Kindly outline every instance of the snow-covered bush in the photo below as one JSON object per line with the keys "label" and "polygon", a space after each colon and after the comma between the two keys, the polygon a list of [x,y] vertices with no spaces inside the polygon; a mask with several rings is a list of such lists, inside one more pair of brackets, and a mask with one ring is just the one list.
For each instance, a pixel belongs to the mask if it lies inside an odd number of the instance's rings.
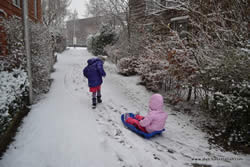
{"label": "snow-covered bush", "polygon": [[127,57],[123,58],[119,61],[117,65],[119,70],[119,73],[126,76],[129,76],[137,74],[137,68],[139,68],[139,64],[138,59],[131,57]]}
{"label": "snow-covered bush", "polygon": [[234,94],[224,94],[220,92],[216,92],[212,101],[212,106],[211,110],[212,114],[214,117],[218,122],[217,128],[217,133],[218,133],[226,140],[228,140],[228,146],[235,145],[243,145],[249,147],[250,145],[250,135],[249,137],[250,128],[250,83],[249,83],[241,85],[240,91],[238,92],[235,91]]}
{"label": "snow-covered bush", "polygon": [[156,71],[142,74],[141,79],[141,84],[145,85],[147,89],[151,90],[151,91],[155,92],[159,91],[162,87],[164,81],[164,77],[166,77],[161,73],[164,71],[158,70],[160,71]]}
{"label": "snow-covered bush", "polygon": [[217,91],[222,92],[228,94],[233,94],[236,89],[238,89],[237,86],[242,84],[245,80],[250,81],[250,72],[246,72],[250,70],[250,55],[246,53],[241,51],[239,49],[232,52],[226,52],[224,57],[218,62],[217,61],[217,65],[213,65],[213,66],[209,65],[204,68],[201,73],[200,80],[201,83],[216,92]]}
{"label": "snow-covered bush", "polygon": [[65,50],[67,45],[66,43],[66,39],[64,35],[63,35],[59,32],[50,32],[52,33],[53,45],[53,51],[56,52],[60,53],[64,51]]}
{"label": "snow-covered bush", "polygon": [[128,40],[127,33],[123,31],[119,31],[121,32],[117,33],[119,37],[117,41],[112,45],[107,45],[104,49],[108,56],[109,60],[116,64],[120,61],[120,59],[131,56],[129,52],[130,45],[129,44]]}
{"label": "snow-covered bush", "polygon": [[[46,27],[38,23],[30,22],[30,39],[31,57],[32,75],[33,91],[37,97],[42,93],[48,92],[51,81],[50,80],[50,72],[54,63],[55,58],[54,57],[53,52],[55,48],[55,40],[53,40],[53,31],[51,31]],[[1,61],[4,65],[4,69],[11,71],[11,69],[16,68],[26,69],[26,57],[24,52],[23,29],[22,23],[20,19],[15,17],[9,19],[3,20],[2,25],[6,34],[7,42],[8,55],[1,57]]]}
{"label": "snow-covered bush", "polygon": [[160,90],[161,90],[162,86],[163,86],[164,80],[167,74],[167,70],[164,68],[166,68],[168,63],[167,62],[166,60],[160,60],[156,58],[158,56],[154,55],[156,56],[148,57],[141,57],[140,60],[139,69],[138,67],[137,72],[141,77],[141,83],[143,86],[144,84],[146,88],[152,91],[156,92]]}
{"label": "snow-covered bush", "polygon": [[221,135],[230,140],[230,144],[244,143],[250,146],[249,140],[250,124],[250,73],[247,71],[250,71],[250,55],[243,52],[230,52],[229,56],[224,57],[221,64],[212,68],[207,68],[203,73],[203,77],[202,83],[207,87],[205,88],[212,93],[213,97],[211,100],[210,107],[211,113],[218,122],[217,128]]}
{"label": "snow-covered bush", "polygon": [[1,23],[0,21],[0,26],[2,26],[3,27],[2,32],[6,34],[7,46],[8,51],[8,55],[6,56],[0,56],[0,60],[3,68],[2,70],[7,70],[11,71],[14,68],[25,67],[26,65],[26,58],[24,54],[24,45],[23,36],[22,29],[23,31],[23,26],[20,19],[16,17],[13,17],[13,18],[6,20],[7,19],[2,19]]}
{"label": "snow-covered bush", "polygon": [[116,32],[108,25],[102,25],[100,29],[97,33],[93,35],[88,37],[87,44],[89,52],[90,50],[95,56],[102,55],[107,55],[107,54],[104,49],[106,45],[112,45],[118,39],[117,36]]}
{"label": "snow-covered bush", "polygon": [[5,132],[8,127],[9,124],[18,112],[20,112],[20,105],[25,105],[23,99],[24,101],[25,96],[27,96],[27,85],[28,87],[27,78],[27,74],[24,70],[20,69],[13,69],[13,71],[11,72],[5,71],[1,71],[0,74],[0,79],[1,77],[0,84],[0,95],[1,93],[0,100],[0,136]]}
{"label": "snow-covered bush", "polygon": [[34,89],[34,93],[37,95],[44,93],[45,93],[49,90],[50,84],[50,74],[52,67],[54,63],[53,48],[54,50],[53,45],[54,41],[53,41],[51,33],[49,32],[47,28],[38,24],[33,24],[32,29],[31,51],[32,68],[33,80],[32,78]]}

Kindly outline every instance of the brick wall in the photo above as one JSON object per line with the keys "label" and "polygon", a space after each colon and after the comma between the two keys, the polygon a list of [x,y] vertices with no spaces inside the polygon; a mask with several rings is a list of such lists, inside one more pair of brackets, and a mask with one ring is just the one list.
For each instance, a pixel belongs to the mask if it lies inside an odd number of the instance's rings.
{"label": "brick wall", "polygon": [[[18,7],[13,4],[13,0],[0,0],[0,9],[6,13],[7,13],[8,17],[11,16],[15,15],[19,17],[22,17],[22,0],[21,1],[21,7]],[[37,18],[35,17],[34,10],[34,0],[28,0],[28,2],[29,18],[31,19],[35,22],[39,22],[42,23],[42,13],[41,4],[41,0],[37,0]]]}
{"label": "brick wall", "polygon": [[[21,18],[22,18],[22,0],[20,0],[20,7],[16,6],[13,4],[13,0],[0,0],[0,21],[1,23],[1,19],[10,17],[15,15]],[[36,18],[35,13],[34,0],[28,0],[28,4],[29,18],[33,21],[38,23],[42,23],[42,15],[41,0],[37,0],[37,16]],[[7,46],[6,39],[6,35],[2,32],[1,32],[3,29],[4,28],[0,27],[0,56],[2,55],[6,55],[7,53],[6,44]]]}
{"label": "brick wall", "polygon": [[[6,39],[5,41],[6,37],[5,33],[2,33],[3,29],[4,28],[0,26],[0,57],[2,55],[6,55],[7,53],[7,47],[6,49],[7,44]],[[0,23],[2,19],[2,18],[6,16],[4,14],[0,12]]]}
{"label": "brick wall", "polygon": [[144,21],[145,17],[145,15],[146,5],[144,0],[129,0],[129,5],[130,11],[129,16],[130,14],[130,21],[134,23],[142,23]]}

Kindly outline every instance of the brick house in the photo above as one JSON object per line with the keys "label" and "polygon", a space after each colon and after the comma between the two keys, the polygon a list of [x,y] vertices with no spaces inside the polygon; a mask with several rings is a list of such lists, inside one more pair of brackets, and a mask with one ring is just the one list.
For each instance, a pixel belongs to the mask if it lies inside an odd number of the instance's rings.
{"label": "brick house", "polygon": [[[133,25],[134,24],[140,24],[145,23],[143,24],[153,23],[157,25],[161,21],[165,21],[163,22],[167,24],[170,23],[171,27],[176,30],[180,32],[182,28],[183,29],[187,29],[188,15],[187,11],[178,10],[173,7],[177,5],[173,0],[168,2],[164,0],[154,0],[150,1],[146,0],[131,0],[129,1],[130,9],[130,19]],[[168,9],[163,9],[158,6],[162,6],[163,7],[167,5]]]}
{"label": "brick house", "polygon": [[[6,19],[12,16],[16,16],[22,18],[22,0],[0,0],[0,22],[2,18],[3,19]],[[42,15],[41,0],[28,0],[28,10],[29,18],[33,21],[37,23],[42,23]],[[4,46],[8,45],[6,43],[5,37],[6,38],[4,33],[0,33],[0,55],[6,55],[7,53],[6,47]],[[0,27],[0,31],[2,31],[2,27]]]}

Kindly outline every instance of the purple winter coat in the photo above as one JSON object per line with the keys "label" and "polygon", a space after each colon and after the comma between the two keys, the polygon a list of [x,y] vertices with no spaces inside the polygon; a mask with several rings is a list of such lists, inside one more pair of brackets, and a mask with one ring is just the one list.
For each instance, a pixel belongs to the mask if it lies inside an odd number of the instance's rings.
{"label": "purple winter coat", "polygon": [[106,74],[103,68],[103,61],[101,59],[97,58],[92,58],[87,61],[88,63],[87,67],[85,67],[83,71],[83,75],[87,78],[88,78],[88,86],[91,87],[96,87],[102,84],[103,80],[102,82],[102,77],[105,77],[106,75]]}
{"label": "purple winter coat", "polygon": [[167,117],[168,117],[167,113],[163,111],[163,97],[159,94],[155,94],[151,96],[149,103],[149,107],[150,109],[148,113],[144,118],[144,119],[139,122],[142,127],[146,127],[145,128],[148,133],[153,133],[151,132],[158,131],[164,129]]}

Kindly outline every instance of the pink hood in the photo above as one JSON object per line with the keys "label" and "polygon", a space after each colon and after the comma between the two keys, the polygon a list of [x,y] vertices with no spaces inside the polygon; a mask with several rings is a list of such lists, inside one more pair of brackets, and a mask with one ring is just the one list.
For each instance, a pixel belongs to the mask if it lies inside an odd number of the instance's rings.
{"label": "pink hood", "polygon": [[163,101],[163,97],[159,94],[155,94],[151,96],[149,103],[149,109],[150,109],[148,114],[146,115],[144,119],[140,121],[140,125],[146,128],[146,129],[148,133],[152,133],[154,131],[158,131],[164,129],[166,120],[168,116],[166,112],[163,111],[163,105],[164,105]]}
{"label": "pink hood", "polygon": [[163,111],[163,97],[159,94],[156,94],[152,95],[149,102],[149,106],[150,110]]}

